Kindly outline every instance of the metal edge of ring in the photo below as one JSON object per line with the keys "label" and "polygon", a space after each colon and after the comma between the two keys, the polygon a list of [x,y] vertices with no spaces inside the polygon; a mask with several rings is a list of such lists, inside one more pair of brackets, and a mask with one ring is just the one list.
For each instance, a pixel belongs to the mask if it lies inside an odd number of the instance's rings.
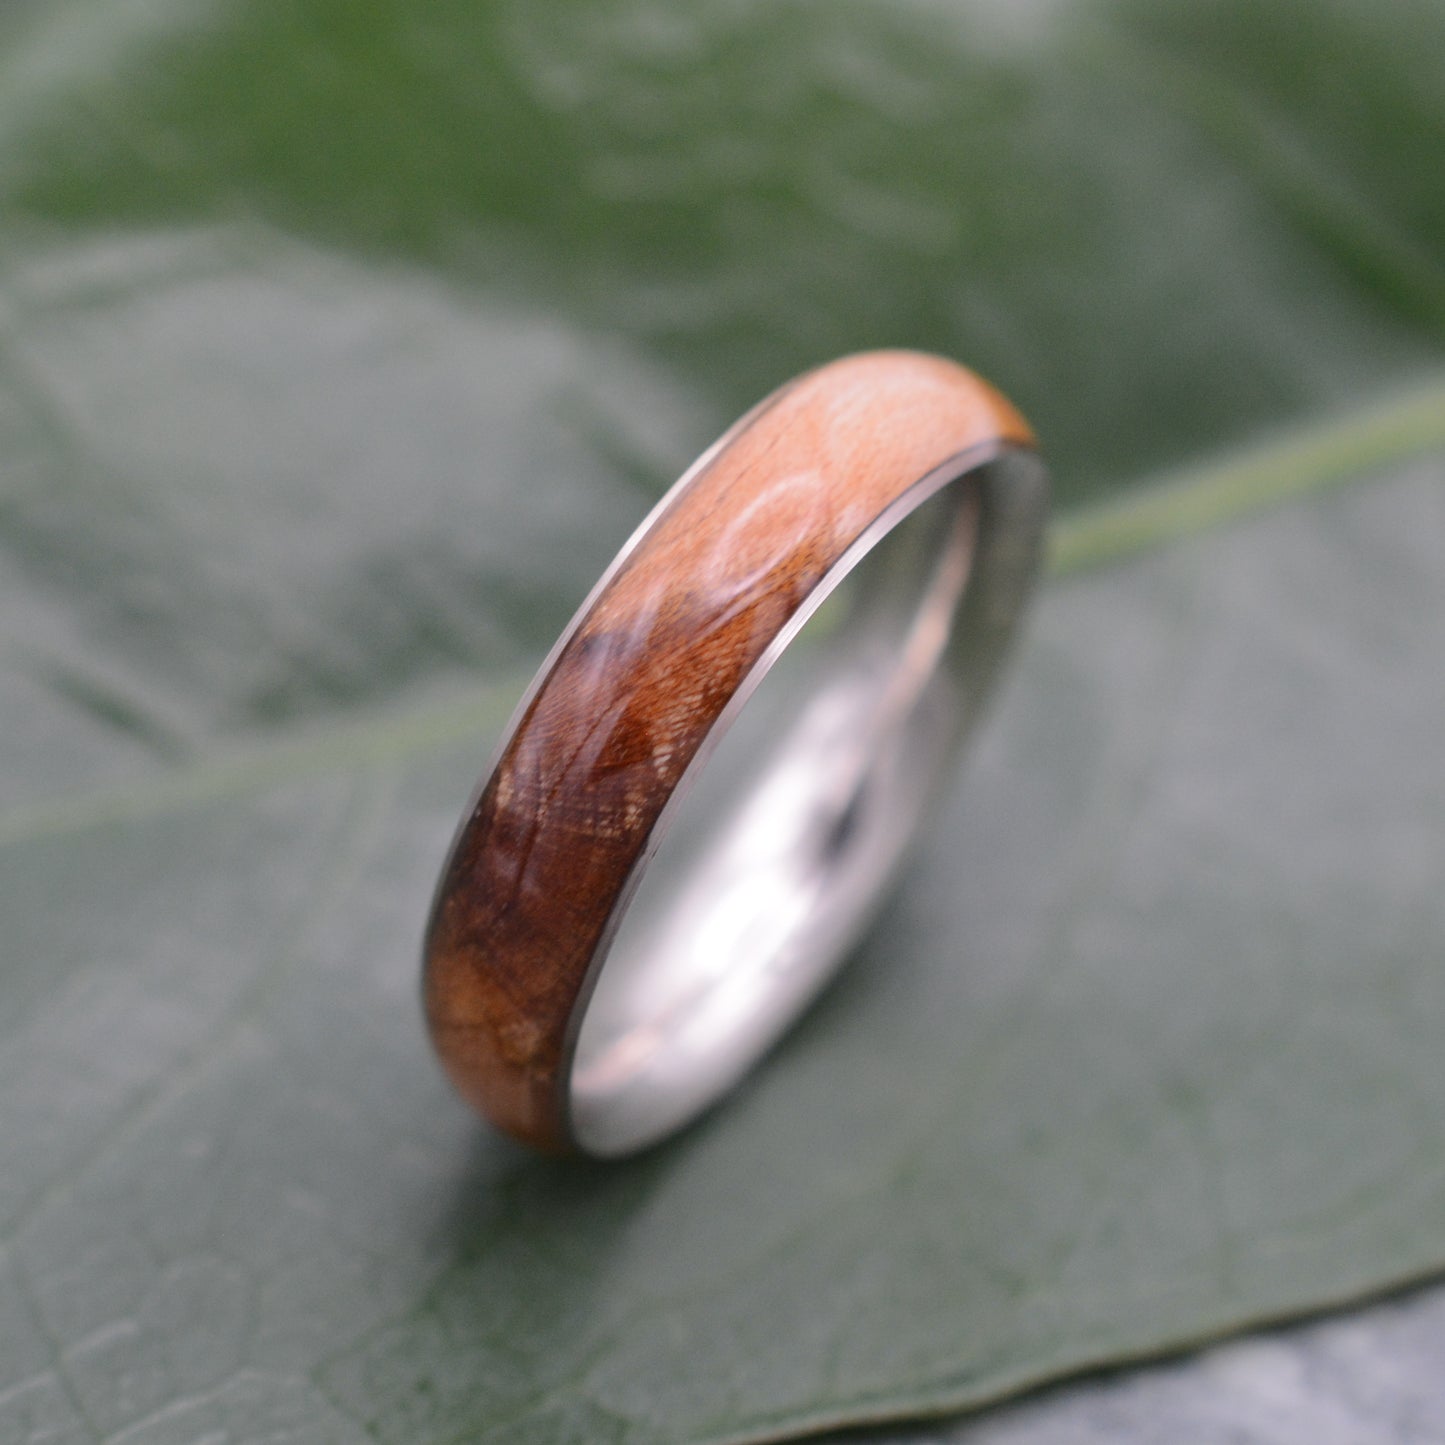
{"label": "metal edge of ring", "polygon": [[[972,728],[982,703],[990,692],[1040,568],[1048,505],[1048,474],[1036,447],[1005,438],[991,438],[954,454],[903,491],[853,540],[785,623],[719,713],[668,798],[614,903],[581,983],[566,1027],[558,1073],[560,1133],[569,1148],[588,1157],[613,1157],[587,1148],[573,1126],[572,1078],[578,1039],[598,978],[605,967],[617,931],[650,861],[664,841],[670,820],[739,713],[813,614],[887,534],[938,493],[1010,455],[1036,460],[1032,493],[1008,500],[1011,515],[1002,520],[1002,535],[1018,555],[986,557],[986,550],[995,546],[997,522],[989,513],[987,496],[980,549],[972,563],[1007,567],[1013,583],[991,665],[964,720],[960,740]],[[498,761],[517,722],[557,656],[628,555],[676,497],[737,434],[806,377],[807,373],[764,400],[722,436],[659,502],[589,596],[540,670],[497,754]],[[972,571],[958,606],[960,617],[979,594]],[[478,796],[490,777],[491,769],[483,775]],[[698,1115],[718,1101],[711,1100]]]}

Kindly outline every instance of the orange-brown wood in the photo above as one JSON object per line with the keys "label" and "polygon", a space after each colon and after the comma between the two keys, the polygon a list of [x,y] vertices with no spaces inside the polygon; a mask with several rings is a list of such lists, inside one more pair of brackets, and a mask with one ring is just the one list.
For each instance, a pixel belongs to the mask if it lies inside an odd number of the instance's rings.
{"label": "orange-brown wood", "polygon": [[432,1038],[449,1077],[464,1097],[502,1129],[530,1145],[553,1150],[568,1148],[565,1101],[569,1033],[593,957],[616,903],[671,792],[720,712],[787,621],[854,540],[903,492],[956,455],[990,443],[1032,444],[1031,430],[1009,403],[972,373],[946,360],[914,353],[882,352],[848,357],[806,375],[777,393],[671,496],[644,536],[580,618],[529,699],[443,870],[426,942],[423,998]]}

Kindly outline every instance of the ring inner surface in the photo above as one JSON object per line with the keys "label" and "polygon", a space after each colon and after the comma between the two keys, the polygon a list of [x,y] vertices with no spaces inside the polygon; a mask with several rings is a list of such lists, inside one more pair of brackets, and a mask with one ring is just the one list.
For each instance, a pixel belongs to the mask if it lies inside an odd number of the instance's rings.
{"label": "ring inner surface", "polygon": [[762,685],[734,700],[670,802],[654,835],[655,852],[636,869],[636,892],[623,907],[577,1036],[569,1096],[571,1132],[583,1148],[597,1155],[624,1154],[664,1136],[735,1083],[800,1013],[866,926],[931,801],[970,707],[950,664],[961,653],[953,626],[973,561],[981,514],[978,474],[969,473],[927,499],[869,548],[871,532],[809,599],[810,614],[794,640],[787,629],[754,673]]}

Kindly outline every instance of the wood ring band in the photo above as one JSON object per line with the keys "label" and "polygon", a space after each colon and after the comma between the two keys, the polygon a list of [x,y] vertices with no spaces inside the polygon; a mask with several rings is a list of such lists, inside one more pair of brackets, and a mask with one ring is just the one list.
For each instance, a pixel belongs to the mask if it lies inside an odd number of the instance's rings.
{"label": "wood ring band", "polygon": [[[610,926],[667,801],[719,716],[805,601],[871,525],[922,479],[961,459],[956,476],[1008,449],[1032,449],[1032,432],[1013,406],[971,372],[940,357],[881,351],[845,358],[796,379],[750,412],[671,489],[585,602],[521,704],[492,771],[465,816],[440,879],[425,942],[424,1005],[430,1033],[446,1072],[462,1095],[501,1129],[529,1145],[553,1152],[577,1147],[568,1102],[572,1050]],[[1043,501],[1022,546],[1036,551]]]}

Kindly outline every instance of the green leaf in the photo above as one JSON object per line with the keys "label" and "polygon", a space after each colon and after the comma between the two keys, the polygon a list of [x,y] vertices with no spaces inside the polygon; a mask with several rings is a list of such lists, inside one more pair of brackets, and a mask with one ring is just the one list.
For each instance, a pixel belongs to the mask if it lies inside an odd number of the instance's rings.
{"label": "green leaf", "polygon": [[[400,0],[71,0],[9,7],[0,34],[0,1310],[0,1439],[726,1442],[971,1405],[1092,1363],[1132,1358],[1370,1292],[1445,1267],[1445,969],[1444,567],[1445,17],[1422,3],[991,4]],[[464,796],[533,664],[652,497],[731,416],[790,373],[837,351],[883,343],[933,347],[971,362],[1013,393],[1044,432],[1066,511],[1029,643],[931,847],[841,984],[739,1096],[678,1142],[622,1167],[536,1162],[487,1135],[440,1083],[418,1024],[414,953],[432,878]]]}

